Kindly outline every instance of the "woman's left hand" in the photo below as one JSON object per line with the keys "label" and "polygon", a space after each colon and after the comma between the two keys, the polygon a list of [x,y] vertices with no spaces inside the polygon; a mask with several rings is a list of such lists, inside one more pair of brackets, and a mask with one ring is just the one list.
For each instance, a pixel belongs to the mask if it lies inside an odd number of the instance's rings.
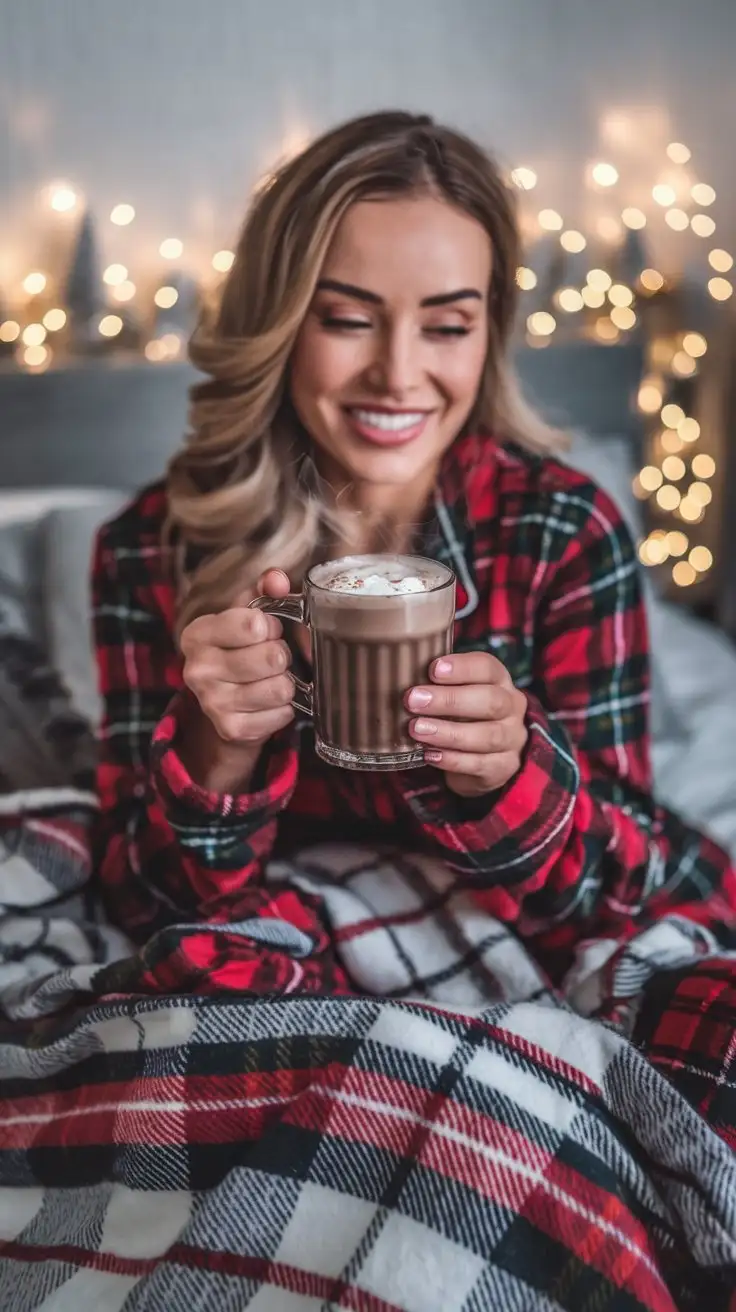
{"label": "woman's left hand", "polygon": [[414,687],[405,695],[407,710],[420,714],[410,722],[410,733],[425,749],[425,760],[444,771],[449,789],[462,796],[475,797],[501,788],[518,772],[528,735],[525,724],[526,697],[515,688],[505,667],[491,653],[471,652],[448,656],[432,662],[429,673],[431,684]]}

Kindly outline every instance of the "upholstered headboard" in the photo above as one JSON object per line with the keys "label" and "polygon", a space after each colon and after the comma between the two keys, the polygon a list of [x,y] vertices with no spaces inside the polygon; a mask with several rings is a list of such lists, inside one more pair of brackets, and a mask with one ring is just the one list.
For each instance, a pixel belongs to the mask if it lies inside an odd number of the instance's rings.
{"label": "upholstered headboard", "polygon": [[[181,439],[186,427],[187,390],[195,375],[185,364],[161,365],[134,362],[80,365],[35,376],[22,373],[0,373],[0,483],[4,488],[53,487],[104,487],[135,488],[158,477]],[[519,351],[518,364],[525,392],[551,421],[568,428],[582,430],[593,436],[635,436],[636,426],[634,401],[642,369],[642,351],[638,345],[606,346],[578,342]]]}

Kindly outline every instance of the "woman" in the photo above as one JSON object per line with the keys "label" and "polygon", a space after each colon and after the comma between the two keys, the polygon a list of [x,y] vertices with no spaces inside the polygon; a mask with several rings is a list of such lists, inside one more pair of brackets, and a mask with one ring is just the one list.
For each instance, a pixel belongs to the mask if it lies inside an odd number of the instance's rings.
{"label": "woman", "polygon": [[[726,856],[652,803],[647,722],[648,682],[647,638],[633,547],[616,508],[596,487],[552,458],[560,439],[523,405],[506,356],[515,308],[519,241],[512,196],[493,163],[470,140],[423,117],[388,112],[359,119],[327,134],[281,170],[253,200],[215,323],[195,334],[190,355],[209,380],[194,387],[189,441],[172,462],[166,482],[147,489],[99,538],[94,577],[97,646],[104,709],[99,866],[111,914],[139,942],[173,925],[281,920],[308,935],[300,987],[318,992],[350,990],[317,897],[263,877],[270,858],[327,837],[380,837],[441,855],[487,913],[514,928],[557,977],[581,936],[625,934],[645,902],[654,915],[676,903],[707,920],[709,896],[730,880]],[[309,663],[307,640],[284,635],[276,618],[246,608],[258,591],[284,595],[316,560],[379,550],[416,552],[452,563],[460,583],[455,655],[429,669],[425,686],[405,691],[413,737],[425,747],[426,766],[407,773],[354,775],[323,765],[294,709],[289,672]],[[151,986],[277,990],[291,977],[288,960],[242,931],[176,934]]]}

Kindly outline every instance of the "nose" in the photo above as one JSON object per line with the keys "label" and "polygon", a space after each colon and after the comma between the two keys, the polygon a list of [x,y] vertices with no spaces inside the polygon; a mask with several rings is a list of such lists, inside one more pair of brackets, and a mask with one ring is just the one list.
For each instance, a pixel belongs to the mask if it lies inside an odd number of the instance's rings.
{"label": "nose", "polygon": [[421,345],[409,324],[398,324],[387,328],[381,336],[376,357],[371,366],[370,380],[374,388],[395,399],[401,399],[411,392],[422,380]]}

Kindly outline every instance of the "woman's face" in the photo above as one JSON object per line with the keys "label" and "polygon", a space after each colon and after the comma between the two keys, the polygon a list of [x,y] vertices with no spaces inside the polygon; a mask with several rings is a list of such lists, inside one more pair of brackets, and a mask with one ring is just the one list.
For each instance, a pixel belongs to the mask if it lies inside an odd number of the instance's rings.
{"label": "woman's face", "polygon": [[293,405],[322,457],[318,462],[328,479],[346,484],[400,488],[425,484],[466,421],[477,396],[488,345],[487,304],[492,255],[488,236],[478,222],[441,200],[427,197],[357,202],[342,220],[327,254],[313,302],[298,335],[289,377]]}

